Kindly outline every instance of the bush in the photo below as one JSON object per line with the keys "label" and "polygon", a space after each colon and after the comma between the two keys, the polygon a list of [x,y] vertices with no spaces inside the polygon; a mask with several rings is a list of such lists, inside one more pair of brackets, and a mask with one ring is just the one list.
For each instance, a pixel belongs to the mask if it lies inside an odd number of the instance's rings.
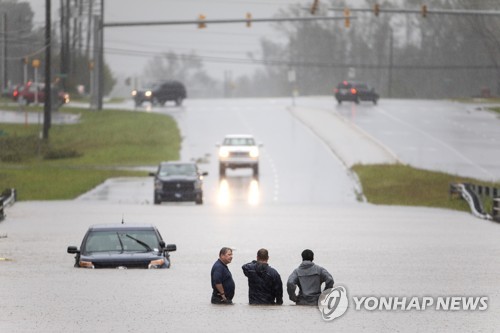
{"label": "bush", "polygon": [[40,142],[36,135],[28,135],[30,136],[12,137],[10,136],[0,137],[0,161],[7,162],[19,162],[23,160],[28,159],[36,155],[40,147]]}
{"label": "bush", "polygon": [[62,148],[64,149],[51,149],[44,154],[44,159],[49,160],[79,157],[83,155],[79,152],[73,149],[67,149]]}

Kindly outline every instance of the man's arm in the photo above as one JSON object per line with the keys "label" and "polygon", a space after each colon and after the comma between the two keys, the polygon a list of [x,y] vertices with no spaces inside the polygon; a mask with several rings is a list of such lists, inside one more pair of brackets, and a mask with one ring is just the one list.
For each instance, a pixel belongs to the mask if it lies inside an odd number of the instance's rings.
{"label": "man's arm", "polygon": [[280,276],[279,273],[276,272],[274,289],[275,292],[276,304],[281,305],[283,304],[283,290],[282,281]]}
{"label": "man's arm", "polygon": [[215,284],[215,287],[221,297],[223,301],[227,301],[225,294],[225,293],[222,283],[217,283],[219,284]]}
{"label": "man's arm", "polygon": [[325,282],[325,290],[331,288],[333,288],[334,282],[334,280],[332,276],[326,269],[322,268],[321,273],[321,281],[324,282]]}
{"label": "man's arm", "polygon": [[287,290],[289,297],[290,300],[294,302],[297,302],[298,298],[295,292],[297,284],[298,279],[298,275],[295,269],[289,277],[287,283]]}

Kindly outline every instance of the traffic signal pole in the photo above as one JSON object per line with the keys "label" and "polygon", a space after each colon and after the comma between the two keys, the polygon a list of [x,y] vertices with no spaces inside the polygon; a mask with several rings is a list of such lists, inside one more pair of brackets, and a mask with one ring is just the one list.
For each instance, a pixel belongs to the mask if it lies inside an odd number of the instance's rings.
{"label": "traffic signal pole", "polygon": [[51,96],[51,0],[46,0],[46,11],[45,34],[45,84],[44,91],[45,95],[44,110],[44,117],[42,138],[47,141],[49,137],[49,130],[51,126],[51,109],[52,105]]}
{"label": "traffic signal pole", "polygon": [[[264,18],[224,19],[214,19],[210,20],[204,19],[202,21],[198,20],[193,20],[155,21],[129,22],[115,22],[103,23],[103,27],[122,27],[145,26],[170,25],[197,25],[201,22],[206,25],[211,24],[247,23],[270,22],[288,22],[311,21],[318,21],[322,20],[326,21],[333,20],[345,20],[345,16],[314,16],[310,17],[282,18]],[[350,16],[349,19],[357,19],[353,16]]]}

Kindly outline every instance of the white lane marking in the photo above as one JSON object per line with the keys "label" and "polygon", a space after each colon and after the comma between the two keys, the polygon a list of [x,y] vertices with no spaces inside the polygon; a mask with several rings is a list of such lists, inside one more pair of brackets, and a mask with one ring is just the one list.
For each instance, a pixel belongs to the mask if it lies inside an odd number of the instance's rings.
{"label": "white lane marking", "polygon": [[448,149],[454,153],[460,158],[464,161],[476,168],[486,175],[493,179],[496,177],[485,169],[464,155],[456,149],[445,142],[440,140],[431,134],[420,129],[390,114],[384,110],[380,109],[379,112],[384,115],[406,126],[411,128],[434,141],[440,145]]}

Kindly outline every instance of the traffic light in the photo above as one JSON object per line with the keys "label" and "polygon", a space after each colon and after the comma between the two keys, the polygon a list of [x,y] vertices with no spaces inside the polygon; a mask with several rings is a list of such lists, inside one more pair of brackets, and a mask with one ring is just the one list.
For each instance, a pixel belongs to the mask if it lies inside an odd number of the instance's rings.
{"label": "traffic light", "polygon": [[310,13],[314,15],[316,12],[318,8],[319,4],[319,0],[314,0],[312,5],[311,6]]}
{"label": "traffic light", "polygon": [[374,14],[377,18],[379,16],[380,10],[380,5],[377,3],[375,3],[374,6],[373,11],[374,9]]}
{"label": "traffic light", "polygon": [[206,28],[206,23],[205,25],[204,21],[206,18],[206,16],[202,14],[200,14],[198,18],[199,20],[198,29],[202,29]]}
{"label": "traffic light", "polygon": [[423,18],[426,18],[427,16],[427,5],[422,5],[421,10],[421,14]]}
{"label": "traffic light", "polygon": [[251,23],[252,17],[251,13],[246,13],[246,17],[247,23],[246,21],[246,25],[249,29],[251,27]]}
{"label": "traffic light", "polygon": [[348,28],[350,27],[350,10],[347,8],[345,8],[344,11],[345,23],[345,27]]}

